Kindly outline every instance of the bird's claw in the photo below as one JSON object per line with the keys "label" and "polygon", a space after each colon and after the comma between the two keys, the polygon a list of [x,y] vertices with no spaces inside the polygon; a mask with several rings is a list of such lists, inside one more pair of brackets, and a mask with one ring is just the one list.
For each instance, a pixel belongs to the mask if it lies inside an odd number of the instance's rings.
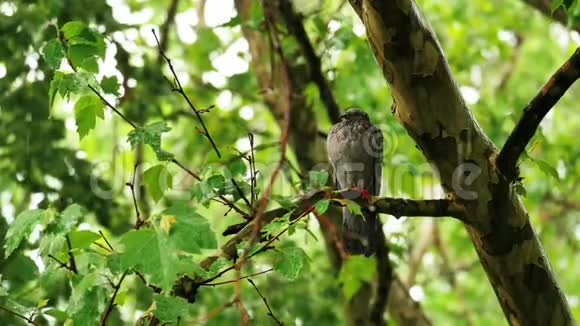
{"label": "bird's claw", "polygon": [[351,187],[349,190],[355,191],[359,193],[361,197],[365,199],[369,202],[373,201],[372,200],[372,196],[369,191],[363,188],[355,187]]}

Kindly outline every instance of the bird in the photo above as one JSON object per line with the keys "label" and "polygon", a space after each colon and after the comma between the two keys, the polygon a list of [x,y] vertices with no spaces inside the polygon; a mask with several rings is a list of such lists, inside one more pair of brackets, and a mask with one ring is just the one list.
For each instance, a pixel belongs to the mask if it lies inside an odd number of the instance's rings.
{"label": "bird", "polygon": [[[340,190],[349,189],[358,191],[350,191],[344,192],[357,196],[367,197],[379,195],[381,187],[383,150],[383,135],[380,129],[372,124],[367,113],[358,108],[350,108],[340,116],[340,121],[332,126],[328,134],[326,143],[328,156],[336,189]],[[376,235],[381,228],[377,213],[367,208],[361,208],[362,215],[358,215],[350,211],[347,207],[343,207],[343,239],[344,247],[349,254],[370,256],[376,251]]]}

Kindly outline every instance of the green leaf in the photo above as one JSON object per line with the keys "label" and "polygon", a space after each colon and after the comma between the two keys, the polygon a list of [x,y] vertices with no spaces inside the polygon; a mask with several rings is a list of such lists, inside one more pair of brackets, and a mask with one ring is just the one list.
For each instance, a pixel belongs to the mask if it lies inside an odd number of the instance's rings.
{"label": "green leaf", "polygon": [[99,52],[99,48],[93,45],[87,44],[78,44],[74,45],[71,45],[68,50],[68,56],[74,67],[79,67],[89,72],[98,73],[98,65],[97,60]]}
{"label": "green leaf", "polygon": [[8,229],[5,238],[5,242],[4,246],[5,250],[5,258],[9,257],[12,252],[16,249],[24,238],[29,236],[34,226],[42,222],[43,215],[45,212],[45,210],[37,209],[29,210],[23,212],[18,215]]}
{"label": "green leaf", "polygon": [[85,45],[91,47],[91,49],[77,50],[81,53],[77,53],[77,59],[85,59],[91,57],[99,57],[104,58],[106,47],[103,36],[87,27],[83,22],[75,21],[66,23],[61,29],[61,32],[69,48],[69,57],[71,54],[70,49],[78,45]]}
{"label": "green leaf", "polygon": [[87,230],[76,230],[78,231],[73,231],[69,233],[69,237],[71,244],[71,248],[83,249],[88,247],[96,240],[100,239],[100,235],[94,232]]}
{"label": "green leaf", "polygon": [[172,176],[165,165],[160,164],[152,167],[145,171],[143,175],[143,182],[145,186],[151,195],[155,202],[162,198],[165,191],[171,188],[172,184]]}
{"label": "green leaf", "polygon": [[291,197],[275,195],[271,195],[271,199],[275,200],[280,206],[289,210],[296,208],[296,204]]}
{"label": "green leaf", "polygon": [[101,100],[94,96],[90,95],[85,95],[78,100],[75,104],[74,108],[77,127],[77,131],[79,135],[80,139],[84,138],[90,130],[94,129],[96,124],[96,117],[103,119],[104,116],[103,107]]}
{"label": "green leaf", "polygon": [[42,52],[44,59],[48,65],[55,69],[58,69],[62,60],[65,56],[65,50],[60,40],[56,39],[51,39],[44,47]]}
{"label": "green leaf", "polygon": [[49,300],[49,299],[44,298],[39,300],[38,301],[36,307],[39,308],[45,307],[48,304]]}
{"label": "green leaf", "polygon": [[86,213],[86,209],[78,204],[71,204],[64,209],[60,214],[60,218],[59,225],[63,228],[65,232],[71,231],[73,227],[77,225],[79,221]]}
{"label": "green leaf", "polygon": [[63,234],[45,234],[40,240],[39,248],[39,252],[42,257],[47,265],[51,265],[58,266],[58,265],[54,260],[47,257],[50,254],[57,258],[62,260],[67,258],[67,253],[66,240]]}
{"label": "green leaf", "polygon": [[257,2],[251,1],[253,2],[251,2],[249,19],[245,23],[248,27],[256,29],[258,29],[264,19],[264,14],[262,6]]}
{"label": "green leaf", "polygon": [[342,284],[342,289],[346,300],[350,300],[352,297],[358,290],[364,282],[369,282],[373,280],[376,270],[376,260],[372,257],[367,257],[361,255],[349,256],[345,263],[342,266],[337,280]]}
{"label": "green leaf", "polygon": [[61,28],[60,31],[65,39],[69,39],[75,36],[80,34],[83,30],[87,28],[85,24],[83,22],[79,21],[73,21],[65,23]]}
{"label": "green leaf", "polygon": [[559,175],[556,169],[547,162],[539,159],[532,159],[532,163],[533,161],[539,169],[547,176],[554,178],[554,179],[559,181],[560,180]]}
{"label": "green leaf", "polygon": [[85,304],[90,301],[86,298],[87,293],[96,286],[97,286],[99,279],[97,272],[91,272],[84,275],[75,275],[72,282],[73,284],[73,290],[68,302],[67,312],[72,315],[82,309]]}
{"label": "green leaf", "polygon": [[123,271],[121,261],[122,254],[118,253],[113,253],[107,256],[106,266],[110,269],[112,273],[116,273],[116,274],[124,272]]}
{"label": "green leaf", "polygon": [[185,299],[172,296],[164,296],[157,293],[154,297],[156,309],[154,311],[154,315],[162,322],[166,323],[177,322],[178,317],[182,317],[187,314],[189,309],[190,305]]}
{"label": "green leaf", "polygon": [[218,26],[221,27],[233,27],[237,26],[241,23],[241,19],[238,14],[237,16],[232,17],[229,21]]}
{"label": "green leaf", "polygon": [[[100,287],[94,287],[89,290],[85,292],[82,298],[82,301],[79,302],[74,312],[70,312],[69,317],[70,315],[71,325],[76,326],[92,325],[96,325],[101,313],[99,310],[101,300],[99,294]],[[67,325],[69,323],[66,322],[63,324]]]}
{"label": "green leaf", "polygon": [[191,191],[191,199],[192,199],[204,205],[207,204],[210,199],[215,197],[213,190],[209,188],[209,187],[206,182],[200,182],[193,184]]}
{"label": "green leaf", "polygon": [[177,274],[175,269],[178,262],[175,253],[175,249],[171,246],[166,237],[159,234],[151,229],[142,229],[138,230],[133,230],[124,234],[121,238],[121,243],[125,246],[119,261],[121,270],[126,270],[130,268],[135,268],[150,276],[150,282],[166,290],[170,289],[173,282]]}
{"label": "green leaf", "polygon": [[527,195],[527,191],[523,185],[522,183],[516,183],[515,186],[515,191],[520,195],[525,197]]}
{"label": "green leaf", "polygon": [[158,160],[163,161],[167,161],[173,159],[173,154],[166,152],[161,149],[161,133],[167,132],[171,130],[165,121],[160,122],[156,122],[144,127],[139,127],[129,132],[128,136],[128,140],[133,149],[139,143],[144,143],[150,145],[156,154]]}
{"label": "green leaf", "polygon": [[269,223],[263,226],[261,230],[266,233],[271,235],[275,235],[279,233],[281,231],[282,227],[288,225],[290,216],[294,213],[294,210],[292,210],[281,216],[283,217],[276,218]]}
{"label": "green leaf", "polygon": [[55,95],[59,92],[62,81],[65,74],[59,71],[56,71],[50,84],[49,93],[49,108],[53,108],[52,107],[54,103]]}
{"label": "green leaf", "polygon": [[193,266],[193,270],[194,274],[202,278],[207,279],[213,277],[219,273],[222,269],[229,265],[229,264],[228,260],[222,257],[220,257],[214,261],[209,267],[206,271],[198,265]]}
{"label": "green leaf", "polygon": [[328,172],[325,170],[321,170],[319,171],[310,171],[309,174],[310,186],[313,188],[319,188],[324,187],[328,179]]}
{"label": "green leaf", "polygon": [[[58,93],[64,98],[68,99],[71,94],[75,94],[81,92],[87,84],[87,82],[83,75],[78,73],[63,74],[59,72],[55,73],[55,77],[51,83],[51,89],[49,92],[58,90]],[[52,96],[53,100],[54,99],[55,92]],[[52,87],[54,82],[54,88]]]}
{"label": "green leaf", "polygon": [[112,76],[108,77],[103,77],[103,78],[101,82],[101,87],[105,93],[110,94],[117,96],[121,95],[120,94],[119,91],[120,85],[116,76]]}
{"label": "green leaf", "polygon": [[347,200],[347,209],[352,213],[356,215],[362,215],[362,211],[360,206],[355,202],[351,200]]}
{"label": "green leaf", "polygon": [[170,236],[170,241],[173,242],[176,248],[192,253],[201,253],[200,249],[213,249],[217,247],[217,242],[215,232],[211,229],[210,225],[204,217],[200,215],[191,207],[184,205],[176,205],[164,210],[163,215],[175,217],[175,222],[171,227],[169,232]]}
{"label": "green leaf", "polygon": [[281,249],[282,251],[277,255],[274,263],[273,268],[288,279],[291,280],[295,280],[306,263],[308,257],[302,249],[298,247],[286,247]]}
{"label": "green leaf", "polygon": [[54,317],[57,321],[62,322],[63,322],[68,318],[68,314],[64,311],[52,308],[44,311],[43,310],[43,314],[45,314]]}
{"label": "green leaf", "polygon": [[570,9],[576,0],[564,0],[563,3],[564,6],[567,11]]}
{"label": "green leaf", "polygon": [[244,176],[247,170],[247,168],[245,162],[240,158],[238,158],[233,161],[227,165],[227,168],[231,177],[235,177],[239,175],[240,175]]}
{"label": "green leaf", "polygon": [[225,186],[225,179],[223,175],[213,175],[206,180],[208,187],[216,192],[221,194],[224,192]]}
{"label": "green leaf", "polygon": [[324,200],[319,200],[314,206],[318,214],[323,214],[327,211],[329,207],[330,201],[329,199],[322,199]]}

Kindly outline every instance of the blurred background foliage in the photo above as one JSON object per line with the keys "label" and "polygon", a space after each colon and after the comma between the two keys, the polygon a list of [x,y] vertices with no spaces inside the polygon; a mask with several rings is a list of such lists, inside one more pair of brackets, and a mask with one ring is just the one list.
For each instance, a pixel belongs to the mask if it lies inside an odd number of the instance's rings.
{"label": "blurred background foliage", "polygon": [[[206,177],[222,170],[223,162],[248,149],[248,132],[255,134],[257,168],[262,189],[278,156],[279,126],[265,105],[250,65],[250,54],[231,0],[189,0],[175,1],[119,0],[98,1],[23,0],[0,2],[0,229],[2,236],[19,213],[31,208],[52,208],[60,212],[74,202],[87,210],[80,218],[80,229],[101,230],[113,241],[134,226],[135,216],[131,194],[125,183],[131,180],[135,161],[144,162],[141,171],[159,163],[150,147],[131,148],[125,137],[132,128],[108,110],[90,134],[81,140],[76,131],[73,102],[59,97],[49,110],[49,86],[54,72],[40,55],[46,42],[56,37],[55,25],[80,20],[106,37],[107,49],[105,59],[99,61],[100,76],[116,76],[122,85],[119,99],[111,98],[130,120],[142,125],[165,120],[172,129],[163,135],[163,147],[187,166]],[[580,35],[553,21],[520,1],[459,0],[445,1],[417,1],[436,32],[453,73],[474,116],[496,146],[503,143],[526,104],[561,63],[580,43]],[[384,195],[423,198],[441,197],[436,178],[404,129],[390,115],[391,97],[366,41],[364,28],[345,0],[295,0],[295,7],[304,17],[304,23],[341,110],[354,105],[365,109],[385,133]],[[399,219],[383,216],[397,273],[408,282],[411,296],[418,301],[435,324],[484,325],[504,323],[504,317],[462,225],[451,220]],[[580,89],[576,84],[548,115],[521,165],[526,207],[576,319],[580,317],[579,249],[580,233],[580,148],[577,139],[580,126],[579,99]],[[307,266],[293,282],[273,272],[253,278],[279,319],[293,325],[344,324],[340,285],[329,261],[314,218],[281,241],[301,246],[309,257]],[[40,226],[6,259],[0,239],[0,278],[10,295],[0,297],[2,305],[34,307],[40,304],[53,307],[53,316],[67,310],[71,290],[67,283],[67,272],[45,254],[64,239],[49,239]],[[138,201],[144,217],[158,214],[173,203],[191,203],[218,234],[241,219],[215,203],[206,207],[190,200],[195,181],[174,165],[166,165],[173,176],[173,187],[156,203],[144,188]],[[171,76],[157,49],[151,29],[162,29],[173,4],[176,12],[164,35],[166,50],[188,95],[199,109],[216,106],[202,116],[224,158],[219,161],[205,137],[197,130],[198,122],[164,77]],[[153,294],[134,276],[123,287],[123,301],[109,319],[110,324],[132,323],[152,304]],[[234,284],[202,288],[194,305],[187,305],[183,314],[192,324],[233,297]],[[255,325],[273,323],[255,290],[244,282],[241,295]],[[313,83],[305,88],[306,100],[314,105],[320,132],[327,132],[331,124]],[[294,195],[298,177],[287,168],[272,192],[279,197]],[[240,316],[235,308],[227,308],[206,322],[212,325],[235,324]],[[248,270],[261,270],[270,266],[276,252],[269,252],[254,260]],[[24,320],[0,310],[2,325],[23,324]],[[98,297],[101,312],[110,294],[101,289],[89,293]],[[282,39],[283,51],[291,52],[298,46],[290,36]],[[218,235],[218,245],[228,239]],[[204,250],[196,257],[201,258],[210,251]],[[234,278],[230,273],[223,280]]]}

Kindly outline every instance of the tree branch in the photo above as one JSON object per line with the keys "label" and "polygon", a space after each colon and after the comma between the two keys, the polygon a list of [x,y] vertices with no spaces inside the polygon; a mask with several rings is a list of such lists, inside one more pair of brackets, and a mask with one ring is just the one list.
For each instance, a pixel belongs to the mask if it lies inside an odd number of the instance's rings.
{"label": "tree branch", "polygon": [[254,288],[263,301],[268,311],[267,315],[271,317],[278,325],[282,326],[285,324],[279,320],[273,313],[266,299],[260,291],[252,280],[248,278],[248,281]]}
{"label": "tree branch", "polygon": [[517,161],[528,143],[534,135],[537,128],[544,117],[563,95],[568,89],[580,76],[580,48],[577,48],[573,55],[568,59],[548,81],[540,91],[525,108],[523,115],[505,143],[497,158],[497,164],[501,173],[511,181],[515,180],[518,176]]}
{"label": "tree branch", "polygon": [[333,124],[340,121],[340,110],[327,81],[323,75],[320,58],[315,52],[302,23],[302,19],[294,10],[291,1],[287,0],[279,0],[279,11],[289,31],[296,39],[300,47],[302,54],[306,60],[309,70],[310,78],[318,87],[321,100],[325,106],[330,120]]}
{"label": "tree branch", "polygon": [[[465,218],[471,225],[466,228],[507,320],[510,324],[533,325],[556,324],[573,324],[573,319],[566,299],[559,287],[544,251],[534,231],[524,206],[501,172],[497,171],[496,149],[474,119],[461,95],[439,43],[425,16],[420,11],[415,1],[350,0],[351,5],[365,25],[370,47],[377,61],[378,68],[391,88],[390,94],[395,104],[394,116],[413,139],[422,153],[436,170],[444,190],[452,197],[465,203]],[[466,172],[466,167],[472,167],[472,172]]]}
{"label": "tree branch", "polygon": [[24,320],[29,324],[34,325],[40,325],[32,319],[32,317],[27,317],[6,307],[2,305],[0,305],[0,309],[5,311],[18,317],[23,319]]}
{"label": "tree branch", "polygon": [[[352,199],[358,204],[368,209],[375,209],[376,212],[396,216],[423,216],[442,217],[447,216],[461,220],[463,219],[464,209],[460,204],[452,200],[445,199],[435,200],[413,200],[397,198],[382,197],[376,199],[371,203],[362,198]],[[294,221],[312,211],[314,204],[323,199],[336,199],[331,202],[337,205],[342,205],[345,197],[353,198],[352,190],[347,190],[335,192],[330,188],[324,188],[305,195],[293,204],[295,208],[290,217],[290,221]],[[215,254],[207,257],[201,261],[199,266],[206,271],[220,257],[229,260],[237,258],[237,245],[253,236],[255,219],[248,223],[237,233],[224,244],[220,248]],[[185,298],[191,302],[195,300],[198,288],[202,283],[214,280],[234,268],[231,266],[210,279],[201,282],[185,275],[179,278],[173,285],[173,294]],[[264,212],[260,221],[263,226],[274,219],[282,216],[290,211],[288,208],[279,208]],[[269,245],[269,241],[259,252]]]}
{"label": "tree branch", "polygon": [[181,96],[185,99],[189,106],[195,114],[203,130],[203,134],[210,142],[219,159],[221,155],[214,141],[204,123],[200,113],[195,107],[185,92],[178,78],[174,68],[170,59],[166,55],[163,50],[154,29],[151,30],[156,40],[158,47],[159,53],[167,63],[170,70],[172,74],[174,79],[174,83],[171,83],[174,91],[178,92]]}
{"label": "tree branch", "polygon": [[68,234],[64,237],[66,237],[66,240],[68,249],[69,263],[69,267],[72,272],[76,274],[78,274],[78,272],[74,256],[72,250],[72,248],[70,238]]}
{"label": "tree branch", "polygon": [[106,321],[113,309],[115,305],[114,301],[123,282],[125,278],[128,273],[127,269],[122,275],[120,279],[117,284],[114,285],[114,292],[107,306],[107,307],[102,316],[100,323],[101,326],[105,326],[106,325]]}
{"label": "tree branch", "polygon": [[134,227],[135,229],[139,229],[144,223],[144,222],[141,218],[141,216],[136,197],[135,187],[135,183],[138,166],[141,164],[138,160],[134,165],[134,168],[131,181],[126,182],[126,187],[127,185],[130,189],[134,206],[136,217],[136,219]]}
{"label": "tree branch", "polygon": [[393,276],[393,269],[389,257],[389,248],[382,227],[382,223],[380,223],[381,227],[376,237],[378,241],[376,252],[376,258],[377,286],[376,297],[372,305],[370,313],[370,322],[374,325],[387,325],[383,317],[386,310]]}

